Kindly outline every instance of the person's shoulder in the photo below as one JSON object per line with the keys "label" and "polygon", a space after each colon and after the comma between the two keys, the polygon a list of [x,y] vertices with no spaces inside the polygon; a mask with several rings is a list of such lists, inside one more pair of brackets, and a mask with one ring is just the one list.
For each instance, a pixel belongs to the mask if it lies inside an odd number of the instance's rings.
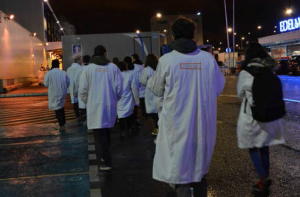
{"label": "person's shoulder", "polygon": [[176,51],[172,51],[172,52],[165,54],[159,58],[159,62],[163,63],[168,62],[169,62],[173,54],[174,56],[175,52]]}

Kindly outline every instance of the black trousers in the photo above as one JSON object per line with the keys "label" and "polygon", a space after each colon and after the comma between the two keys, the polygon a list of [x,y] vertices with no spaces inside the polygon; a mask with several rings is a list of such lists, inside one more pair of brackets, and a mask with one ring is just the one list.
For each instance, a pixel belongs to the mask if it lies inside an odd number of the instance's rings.
{"label": "black trousers", "polygon": [[64,126],[66,122],[65,117],[65,112],[64,108],[62,108],[58,110],[55,110],[56,117],[59,123],[60,128],[61,127]]}
{"label": "black trousers", "polygon": [[74,103],[73,105],[75,114],[77,119],[78,118],[80,117],[79,107],[78,103]]}
{"label": "black trousers", "polygon": [[132,122],[133,115],[130,116],[125,118],[119,118],[119,123],[121,132],[122,131],[129,130],[131,127],[132,129],[132,124],[133,120]]}
{"label": "black trousers", "polygon": [[[93,132],[95,143],[96,153],[98,158],[100,158],[102,157],[106,166],[112,166],[112,160],[110,152],[110,146],[111,132],[109,128],[104,128],[102,129],[94,129]],[[102,151],[102,155],[101,153]]]}
{"label": "black trousers", "polygon": [[148,114],[146,113],[145,98],[140,98],[140,104],[142,112],[143,117],[146,118],[147,118]]}
{"label": "black trousers", "polygon": [[86,109],[80,109],[80,117],[82,122],[84,122],[86,119],[86,115],[87,113]]}
{"label": "black trousers", "polygon": [[207,180],[208,179],[204,178],[200,181],[202,182],[193,183],[189,184],[185,184],[175,185],[175,188],[177,196],[175,197],[192,197],[190,188],[192,187],[194,191],[193,192],[193,196],[196,197],[206,197],[207,195],[207,189],[208,185]]}
{"label": "black trousers", "polygon": [[151,113],[153,114],[149,114],[152,119],[154,120],[155,124],[155,128],[158,129],[158,122],[159,118],[157,113]]}

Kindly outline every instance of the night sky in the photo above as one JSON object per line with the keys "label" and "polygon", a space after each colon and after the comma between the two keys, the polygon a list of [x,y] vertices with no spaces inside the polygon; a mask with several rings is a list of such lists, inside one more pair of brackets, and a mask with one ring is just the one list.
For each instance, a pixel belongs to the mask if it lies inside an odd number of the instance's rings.
{"label": "night sky", "polygon": [[[221,42],[225,43],[226,37],[226,33],[224,4],[224,0],[185,0],[183,1],[175,0],[106,0],[102,1],[98,0],[49,0],[49,1],[60,21],[68,22],[70,24],[62,23],[67,34],[86,34],[109,33],[132,32],[138,29],[142,31],[150,31],[150,18],[158,12],[166,15],[187,14],[195,14],[199,11],[202,13],[204,34],[204,42],[208,39],[212,42],[217,43]],[[247,40],[254,40],[258,37],[274,34],[274,25],[279,26],[279,21],[287,18],[300,16],[300,0],[236,0],[236,25],[237,39],[240,39],[240,36],[245,36]],[[232,27],[232,0],[227,0],[229,24]],[[290,7],[294,10],[292,16],[286,16],[285,10]],[[262,30],[257,30],[258,25],[263,26]],[[252,32],[249,37],[248,32]]]}

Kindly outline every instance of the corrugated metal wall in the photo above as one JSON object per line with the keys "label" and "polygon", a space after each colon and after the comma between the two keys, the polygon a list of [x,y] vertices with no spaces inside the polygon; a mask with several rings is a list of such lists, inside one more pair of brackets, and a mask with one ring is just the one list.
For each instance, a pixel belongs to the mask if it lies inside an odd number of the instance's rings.
{"label": "corrugated metal wall", "polygon": [[45,66],[46,62],[46,56],[44,43],[42,41],[35,37],[30,36],[31,33],[13,20],[8,20],[4,19],[4,14],[0,11],[0,39],[0,77],[3,81],[3,86],[11,85],[21,82],[23,78],[28,78],[37,76],[41,63]]}

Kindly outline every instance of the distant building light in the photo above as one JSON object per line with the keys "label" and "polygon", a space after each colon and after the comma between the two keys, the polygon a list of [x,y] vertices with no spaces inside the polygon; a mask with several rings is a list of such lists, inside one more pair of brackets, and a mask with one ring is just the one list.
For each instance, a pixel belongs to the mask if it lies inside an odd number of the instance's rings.
{"label": "distant building light", "polygon": [[140,31],[138,30],[136,30],[136,34],[140,34]]}
{"label": "distant building light", "polygon": [[57,24],[61,23],[59,22],[61,21],[57,21]]}
{"label": "distant building light", "polygon": [[158,13],[156,14],[157,18],[161,18],[162,16],[162,14],[160,13]]}
{"label": "distant building light", "polygon": [[277,28],[277,26],[274,26],[274,28]]}
{"label": "distant building light", "polygon": [[206,41],[209,42],[209,40]]}
{"label": "distant building light", "polygon": [[287,9],[286,12],[286,14],[290,15],[290,13],[291,15],[293,11],[292,10],[292,9]]}
{"label": "distant building light", "polygon": [[276,31],[273,32],[276,33]]}
{"label": "distant building light", "polygon": [[9,20],[13,20],[14,19],[14,15],[10,15],[5,17],[4,18],[4,19]]}
{"label": "distant building light", "polygon": [[220,45],[222,45],[222,42],[220,42]]}
{"label": "distant building light", "polygon": [[262,27],[263,26],[258,26],[258,29],[261,29]]}
{"label": "distant building light", "polygon": [[46,45],[47,46],[50,44],[47,42]]}
{"label": "distant building light", "polygon": [[218,48],[219,52],[221,49],[222,48]]}
{"label": "distant building light", "polygon": [[62,31],[63,31],[63,28],[59,29]]}
{"label": "distant building light", "polygon": [[234,33],[234,35],[237,35],[237,33]]}
{"label": "distant building light", "polygon": [[201,12],[198,12],[197,15],[201,15]]}
{"label": "distant building light", "polygon": [[242,37],[242,40],[245,40],[245,37]]}
{"label": "distant building light", "polygon": [[167,31],[165,28],[164,30],[165,34]]}
{"label": "distant building light", "polygon": [[248,32],[249,36],[251,33],[252,32]]}
{"label": "distant building light", "polygon": [[237,45],[236,43],[236,47],[239,47],[238,43]]}
{"label": "distant building light", "polygon": [[233,31],[232,28],[228,28],[228,32],[231,33]]}

